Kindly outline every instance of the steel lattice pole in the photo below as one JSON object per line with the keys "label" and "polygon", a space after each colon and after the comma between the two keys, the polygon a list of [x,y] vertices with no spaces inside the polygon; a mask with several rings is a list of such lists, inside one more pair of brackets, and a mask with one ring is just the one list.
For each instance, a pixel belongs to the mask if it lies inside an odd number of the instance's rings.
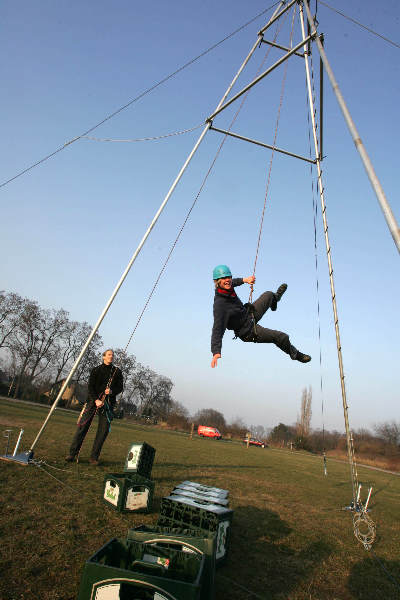
{"label": "steel lattice pole", "polygon": [[306,0],[304,3],[307,14],[307,18],[312,32],[315,36],[315,39],[321,59],[331,83],[339,105],[342,112],[356,148],[359,153],[370,181],[382,210],[389,229],[398,251],[400,252],[400,230],[380,182],[375,172],[374,168],[354,122],[351,116],[334,75],[322,44],[317,35],[316,27]]}
{"label": "steel lattice pole", "polygon": [[[321,165],[316,128],[314,103],[311,84],[307,48],[306,43],[304,47],[305,55],[305,63],[306,77],[311,118],[317,170],[318,176],[318,185],[321,204],[321,210],[327,255],[329,274],[336,339],[339,366],[341,390],[346,433],[348,455],[351,474],[353,497],[354,504],[356,504],[358,485],[358,477],[356,464],[354,454],[354,447],[349,424],[348,413],[348,409],[343,361],[341,346],[338,314],[334,281],[333,273],[332,254],[329,240],[325,198],[322,177]],[[305,34],[303,6],[300,2],[300,17],[303,39],[305,39]]]}

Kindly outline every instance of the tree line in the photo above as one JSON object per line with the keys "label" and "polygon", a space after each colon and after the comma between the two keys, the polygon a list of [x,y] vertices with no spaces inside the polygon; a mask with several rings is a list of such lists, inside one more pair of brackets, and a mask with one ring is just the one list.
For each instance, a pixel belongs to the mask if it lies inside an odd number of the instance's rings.
{"label": "tree line", "polygon": [[[22,297],[16,293],[1,291],[0,296],[0,357],[3,374],[1,392],[15,398],[52,402],[80,352],[92,329],[87,322],[73,321],[66,309],[47,309],[40,306],[37,301]],[[170,379],[141,364],[135,356],[117,348],[114,352],[114,363],[122,369],[124,376],[124,391],[119,403],[128,414],[145,415],[152,419],[165,417],[175,404],[171,396],[173,383]],[[101,351],[105,349],[102,337],[96,333],[74,375],[73,382],[75,393],[82,402],[86,399],[88,378],[92,368],[101,363]]]}
{"label": "tree line", "polygon": [[[16,293],[2,291],[0,297],[0,393],[18,398],[51,403],[78,356],[92,329],[88,323],[71,320],[68,312],[63,309],[45,309],[34,300],[23,298]],[[172,398],[173,381],[140,363],[135,356],[117,348],[114,352],[114,363],[121,368],[124,375],[124,390],[119,399],[119,405],[127,416],[140,417],[152,422],[164,420],[172,427],[188,431],[193,423],[217,427],[224,437],[244,438],[247,433],[271,445],[291,447],[318,453],[331,450],[346,451],[346,441],[343,433],[311,428],[312,404],[312,388],[302,390],[298,420],[293,426],[281,423],[272,428],[261,425],[247,425],[240,416],[228,423],[222,413],[212,408],[202,409],[191,415],[185,406]],[[400,424],[393,421],[375,425],[373,432],[363,428],[353,432],[356,452],[372,456],[400,457]],[[101,363],[101,352],[105,347],[101,336],[97,333],[94,337],[74,376],[73,383],[76,395],[82,403],[86,400],[88,376],[92,368]]]}

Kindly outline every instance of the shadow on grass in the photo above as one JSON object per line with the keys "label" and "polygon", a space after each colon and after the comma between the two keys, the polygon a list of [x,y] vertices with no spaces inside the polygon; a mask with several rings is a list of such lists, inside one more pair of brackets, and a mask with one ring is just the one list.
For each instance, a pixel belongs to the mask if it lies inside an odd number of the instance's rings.
{"label": "shadow on grass", "polygon": [[274,512],[267,509],[262,510],[252,506],[243,506],[235,509],[229,555],[226,567],[221,569],[221,574],[232,581],[232,585],[227,593],[225,578],[218,581],[217,598],[242,598],[244,593],[235,587],[234,582],[246,586],[250,591],[267,600],[282,598],[288,598],[289,594],[295,590],[302,580],[309,579],[313,570],[333,552],[334,548],[322,539],[312,543],[297,551],[287,542],[283,541],[291,534],[295,534],[291,527]]}
{"label": "shadow on grass", "polygon": [[355,564],[351,570],[347,585],[353,599],[374,600],[380,598],[387,600],[394,600],[400,598],[400,561],[393,561],[384,559],[379,557],[375,558],[371,556]]}

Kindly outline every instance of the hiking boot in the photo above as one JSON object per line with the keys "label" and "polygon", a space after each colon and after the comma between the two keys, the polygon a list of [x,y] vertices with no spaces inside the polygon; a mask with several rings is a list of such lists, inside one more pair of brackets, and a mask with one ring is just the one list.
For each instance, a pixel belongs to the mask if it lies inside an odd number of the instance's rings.
{"label": "hiking boot", "polygon": [[90,458],[89,457],[89,462],[90,464],[95,466],[99,465],[99,461],[98,459]]}
{"label": "hiking boot", "polygon": [[278,288],[276,292],[275,291],[275,296],[278,303],[287,289],[287,287],[288,287],[286,283],[282,283]]}
{"label": "hiking boot", "polygon": [[282,296],[285,292],[287,288],[287,285],[288,284],[284,283],[279,286],[277,290],[274,294],[273,300],[271,306],[271,310],[276,312],[277,308],[277,302],[279,302]]}
{"label": "hiking boot", "polygon": [[73,462],[75,459],[75,457],[70,455],[69,455],[65,457],[65,462]]}
{"label": "hiking boot", "polygon": [[303,352],[297,351],[297,355],[295,359],[296,360],[303,363],[307,363],[311,361],[311,356],[301,353]]}

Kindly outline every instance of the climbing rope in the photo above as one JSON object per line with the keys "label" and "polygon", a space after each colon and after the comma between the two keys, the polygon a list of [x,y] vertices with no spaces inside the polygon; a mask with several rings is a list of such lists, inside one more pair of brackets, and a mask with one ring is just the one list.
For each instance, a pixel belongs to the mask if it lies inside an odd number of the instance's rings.
{"label": "climbing rope", "polygon": [[372,520],[364,510],[361,510],[361,512],[355,512],[353,516],[353,524],[354,534],[357,540],[361,542],[366,550],[370,550],[376,538],[376,526]]}
{"label": "climbing rope", "polygon": [[[319,349],[320,388],[322,425],[322,450],[324,475],[327,476],[327,462],[325,442],[324,407],[322,363],[321,321],[320,308],[319,277],[318,250],[317,233],[318,205],[314,185],[314,177],[313,164],[310,162],[310,174],[312,198],[313,225],[314,231],[314,248],[315,264],[316,286],[317,308],[318,335]],[[316,128],[318,127],[316,112],[316,102],[315,85],[312,49],[310,46],[311,79],[312,83],[313,109]],[[307,80],[305,80],[306,101],[306,105],[309,109],[307,113],[309,152],[310,160],[312,156],[310,112],[311,110],[307,90]]]}
{"label": "climbing rope", "polygon": [[[255,276],[263,227],[265,213],[266,209],[267,201],[272,169],[272,166],[275,153],[275,149],[280,119],[281,110],[283,102],[288,65],[288,61],[286,61],[284,71],[281,87],[280,99],[279,104],[276,121],[273,144],[273,148],[270,159],[264,202],[260,223],[255,256],[252,275]],[[292,48],[293,30],[297,6],[295,5],[293,12],[289,48]],[[251,304],[252,301],[254,285],[251,283],[248,303]]]}
{"label": "climbing rope", "polygon": [[[164,272],[176,246],[205,185],[223,147],[229,135],[225,134],[210,165],[208,170],[203,180],[192,204],[188,211],[186,216],[165,260],[152,288],[148,296],[141,312],[132,331],[127,343],[121,354],[125,354],[133,338],[153,295]],[[249,94],[249,89],[244,96],[228,128],[228,132],[231,130]],[[260,72],[271,50],[270,46],[266,52],[262,62],[259,67],[256,75]],[[277,23],[276,29],[273,41],[275,41],[284,23],[284,18],[281,23]],[[116,371],[116,366],[110,377],[107,387],[111,387],[112,382]]]}

